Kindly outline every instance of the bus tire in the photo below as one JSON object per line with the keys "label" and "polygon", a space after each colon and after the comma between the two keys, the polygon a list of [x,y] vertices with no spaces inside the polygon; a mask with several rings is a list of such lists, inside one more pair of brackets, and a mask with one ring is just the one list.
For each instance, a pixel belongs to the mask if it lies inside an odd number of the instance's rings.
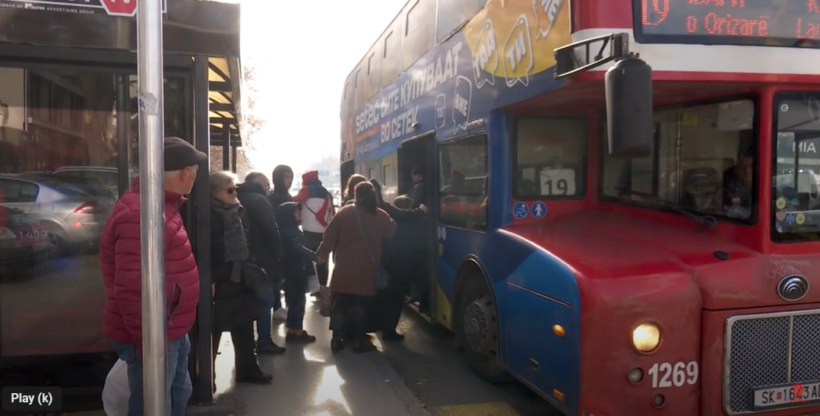
{"label": "bus tire", "polygon": [[459,344],[462,348],[468,363],[473,372],[486,381],[496,385],[510,381],[510,376],[499,364],[499,329],[497,308],[489,289],[481,276],[470,276],[464,284],[459,297],[458,304],[459,319],[455,329]]}

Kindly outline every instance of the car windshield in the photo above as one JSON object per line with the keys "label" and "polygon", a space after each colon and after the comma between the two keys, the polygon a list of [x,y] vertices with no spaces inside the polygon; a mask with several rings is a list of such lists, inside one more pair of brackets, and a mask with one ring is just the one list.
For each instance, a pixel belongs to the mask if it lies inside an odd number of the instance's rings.
{"label": "car windshield", "polygon": [[775,95],[775,122],[774,153],[772,185],[772,239],[776,242],[814,241],[820,239],[820,161],[820,97],[820,93],[796,92],[782,92]]}
{"label": "car windshield", "polygon": [[695,105],[654,111],[655,153],[643,159],[622,160],[604,156],[604,195],[632,204],[638,204],[658,209],[674,211],[687,216],[705,225],[712,224],[719,218],[747,223],[752,221],[756,205],[753,178],[756,143],[754,130],[755,106],[752,100],[737,100],[709,104]]}

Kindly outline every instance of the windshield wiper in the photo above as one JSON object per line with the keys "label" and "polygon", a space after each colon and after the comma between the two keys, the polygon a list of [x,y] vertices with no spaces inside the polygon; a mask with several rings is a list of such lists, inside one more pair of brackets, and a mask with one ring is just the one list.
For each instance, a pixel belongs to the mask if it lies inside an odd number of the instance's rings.
{"label": "windshield wiper", "polygon": [[706,215],[702,216],[691,212],[675,203],[661,199],[656,195],[639,191],[632,190],[624,188],[614,188],[618,191],[627,194],[632,194],[638,196],[647,198],[654,204],[666,207],[689,218],[705,228],[712,229],[716,228],[717,224],[717,220],[715,217]]}

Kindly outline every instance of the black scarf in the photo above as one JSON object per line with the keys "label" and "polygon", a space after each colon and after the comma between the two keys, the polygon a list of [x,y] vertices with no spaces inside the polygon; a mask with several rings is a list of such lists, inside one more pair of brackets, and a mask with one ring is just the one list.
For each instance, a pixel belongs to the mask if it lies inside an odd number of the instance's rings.
{"label": "black scarf", "polygon": [[235,283],[241,282],[241,275],[242,263],[248,261],[250,254],[244,228],[239,214],[240,204],[227,205],[215,199],[212,199],[212,209],[223,219],[224,254],[225,262],[232,262],[232,268],[230,280]]}

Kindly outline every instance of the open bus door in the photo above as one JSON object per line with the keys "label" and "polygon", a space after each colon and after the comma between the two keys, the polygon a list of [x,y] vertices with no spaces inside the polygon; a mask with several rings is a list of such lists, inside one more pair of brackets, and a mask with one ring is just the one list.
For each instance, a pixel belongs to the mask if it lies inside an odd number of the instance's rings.
{"label": "open bus door", "polygon": [[436,272],[436,262],[438,255],[438,241],[435,237],[438,216],[437,189],[437,179],[435,159],[436,150],[435,133],[431,132],[408,140],[402,143],[398,151],[398,176],[399,194],[404,195],[412,193],[414,185],[412,179],[412,170],[417,167],[422,168],[424,173],[425,193],[424,197],[428,210],[425,222],[426,257],[424,263],[424,280],[423,287],[414,284],[414,290],[417,294],[417,301],[410,305],[428,319],[435,320],[436,313],[436,289],[437,285]]}
{"label": "open bus door", "polygon": [[351,159],[342,163],[340,167],[340,186],[342,194],[340,198],[344,198],[344,194],[347,190],[347,183],[349,179],[355,172],[355,161]]}

